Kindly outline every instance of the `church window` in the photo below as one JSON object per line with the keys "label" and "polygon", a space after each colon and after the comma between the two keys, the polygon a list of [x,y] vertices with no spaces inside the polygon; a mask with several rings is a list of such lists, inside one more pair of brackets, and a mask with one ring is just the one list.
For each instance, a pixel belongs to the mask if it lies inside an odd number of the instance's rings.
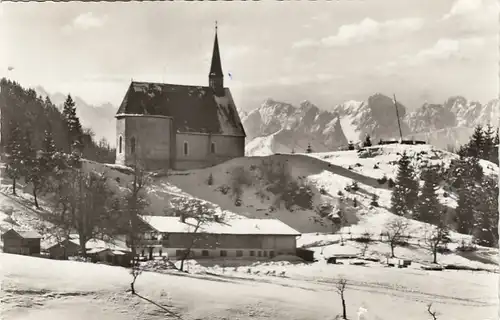
{"label": "church window", "polygon": [[215,147],[215,142],[212,142],[211,145],[211,153],[214,153],[212,154],[216,153],[216,148],[215,150],[216,145]]}
{"label": "church window", "polygon": [[121,135],[119,138],[119,153],[122,153],[122,140],[123,140]]}
{"label": "church window", "polygon": [[184,142],[184,155],[188,155],[188,143],[186,142]]}
{"label": "church window", "polygon": [[134,154],[136,149],[136,141],[135,137],[132,137],[130,141],[131,143],[131,153]]}

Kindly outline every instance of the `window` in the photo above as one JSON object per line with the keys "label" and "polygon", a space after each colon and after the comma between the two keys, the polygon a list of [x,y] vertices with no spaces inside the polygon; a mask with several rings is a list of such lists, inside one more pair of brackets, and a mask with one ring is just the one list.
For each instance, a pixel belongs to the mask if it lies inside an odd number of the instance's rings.
{"label": "window", "polygon": [[243,255],[243,251],[241,250],[237,250],[236,253],[237,258],[238,257],[242,257]]}
{"label": "window", "polygon": [[183,250],[176,250],[176,256],[179,257],[183,255]]}
{"label": "window", "polygon": [[227,255],[227,251],[225,250],[221,250],[220,253],[221,258],[222,257],[226,257]]}
{"label": "window", "polygon": [[263,251],[263,256],[266,257],[267,257],[267,251]]}
{"label": "window", "polygon": [[258,257],[261,257],[262,256],[262,252],[260,251],[258,251]]}
{"label": "window", "polygon": [[249,252],[250,256],[255,256],[255,251],[252,250]]}
{"label": "window", "polygon": [[211,153],[214,154],[216,153],[216,148],[215,150],[216,145],[215,147],[215,142],[212,142],[211,145]]}
{"label": "window", "polygon": [[207,250],[202,250],[202,256],[207,257],[209,256],[209,251]]}
{"label": "window", "polygon": [[270,251],[269,254],[270,258],[273,258],[274,256],[274,251]]}
{"label": "window", "polygon": [[123,139],[121,135],[119,138],[119,153],[122,153],[122,149]]}
{"label": "window", "polygon": [[184,155],[188,155],[188,143],[186,142],[184,142],[184,148],[183,152],[184,150]]}
{"label": "window", "polygon": [[136,141],[135,137],[132,137],[130,141],[131,145],[131,154],[134,154],[135,153],[136,145]]}

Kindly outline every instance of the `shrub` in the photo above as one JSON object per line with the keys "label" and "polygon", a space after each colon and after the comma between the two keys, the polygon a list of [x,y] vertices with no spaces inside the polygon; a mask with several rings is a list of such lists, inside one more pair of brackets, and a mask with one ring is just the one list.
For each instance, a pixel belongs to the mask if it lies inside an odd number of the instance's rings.
{"label": "shrub", "polygon": [[370,204],[375,207],[378,207],[379,206],[378,201],[378,196],[375,194],[373,194],[371,203]]}
{"label": "shrub", "polygon": [[350,164],[348,167],[349,170],[353,170],[353,168]]}
{"label": "shrub", "polygon": [[328,216],[332,211],[333,209],[333,205],[329,203],[322,203],[316,207],[316,212],[320,217],[324,218]]}
{"label": "shrub", "polygon": [[207,179],[207,183],[209,186],[213,185],[214,181],[212,173],[210,173]]}
{"label": "shrub", "polygon": [[344,195],[342,191],[340,189],[337,193],[338,196],[343,196]]}
{"label": "shrub", "polygon": [[215,189],[220,192],[224,195],[227,195],[230,190],[230,187],[229,186],[224,184]]}
{"label": "shrub", "polygon": [[378,163],[377,165],[376,163],[373,167],[373,169],[379,169]]}
{"label": "shrub", "polygon": [[443,191],[443,196],[444,198],[448,198],[449,197],[449,193],[445,191],[444,193]]}
{"label": "shrub", "polygon": [[303,209],[313,209],[313,195],[312,188],[308,185],[303,182],[291,181],[286,187],[281,196],[281,199],[284,203],[286,208],[289,210],[295,205]]}
{"label": "shrub", "polygon": [[359,190],[358,182],[357,181],[353,181],[350,187],[351,190],[355,192]]}
{"label": "shrub", "polygon": [[389,180],[388,178],[388,187],[392,189],[393,187],[394,189],[395,183],[391,177]]}
{"label": "shrub", "polygon": [[362,167],[362,164],[358,163],[356,163],[355,166],[358,167]]}
{"label": "shrub", "polygon": [[327,192],[325,188],[323,187],[321,187],[319,191],[321,193],[319,194],[326,195],[327,193]]}

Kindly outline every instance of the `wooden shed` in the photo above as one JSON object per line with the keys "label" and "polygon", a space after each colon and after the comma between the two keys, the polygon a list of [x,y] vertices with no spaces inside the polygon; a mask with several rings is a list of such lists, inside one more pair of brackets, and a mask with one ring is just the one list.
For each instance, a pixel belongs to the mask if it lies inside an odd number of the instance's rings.
{"label": "wooden shed", "polygon": [[3,252],[6,253],[18,254],[27,255],[36,255],[40,254],[40,246],[41,236],[37,232],[31,231],[18,231],[11,229],[2,234],[3,248]]}

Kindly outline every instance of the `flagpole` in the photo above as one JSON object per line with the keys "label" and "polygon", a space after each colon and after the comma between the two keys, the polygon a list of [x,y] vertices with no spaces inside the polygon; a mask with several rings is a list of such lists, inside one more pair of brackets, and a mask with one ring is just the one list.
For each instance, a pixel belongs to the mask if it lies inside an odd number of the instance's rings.
{"label": "flagpole", "polygon": [[399,113],[398,111],[396,97],[394,93],[393,95],[394,99],[394,103],[396,111],[397,118],[398,122],[398,126],[400,135],[400,141],[402,142],[403,140],[401,128]]}

